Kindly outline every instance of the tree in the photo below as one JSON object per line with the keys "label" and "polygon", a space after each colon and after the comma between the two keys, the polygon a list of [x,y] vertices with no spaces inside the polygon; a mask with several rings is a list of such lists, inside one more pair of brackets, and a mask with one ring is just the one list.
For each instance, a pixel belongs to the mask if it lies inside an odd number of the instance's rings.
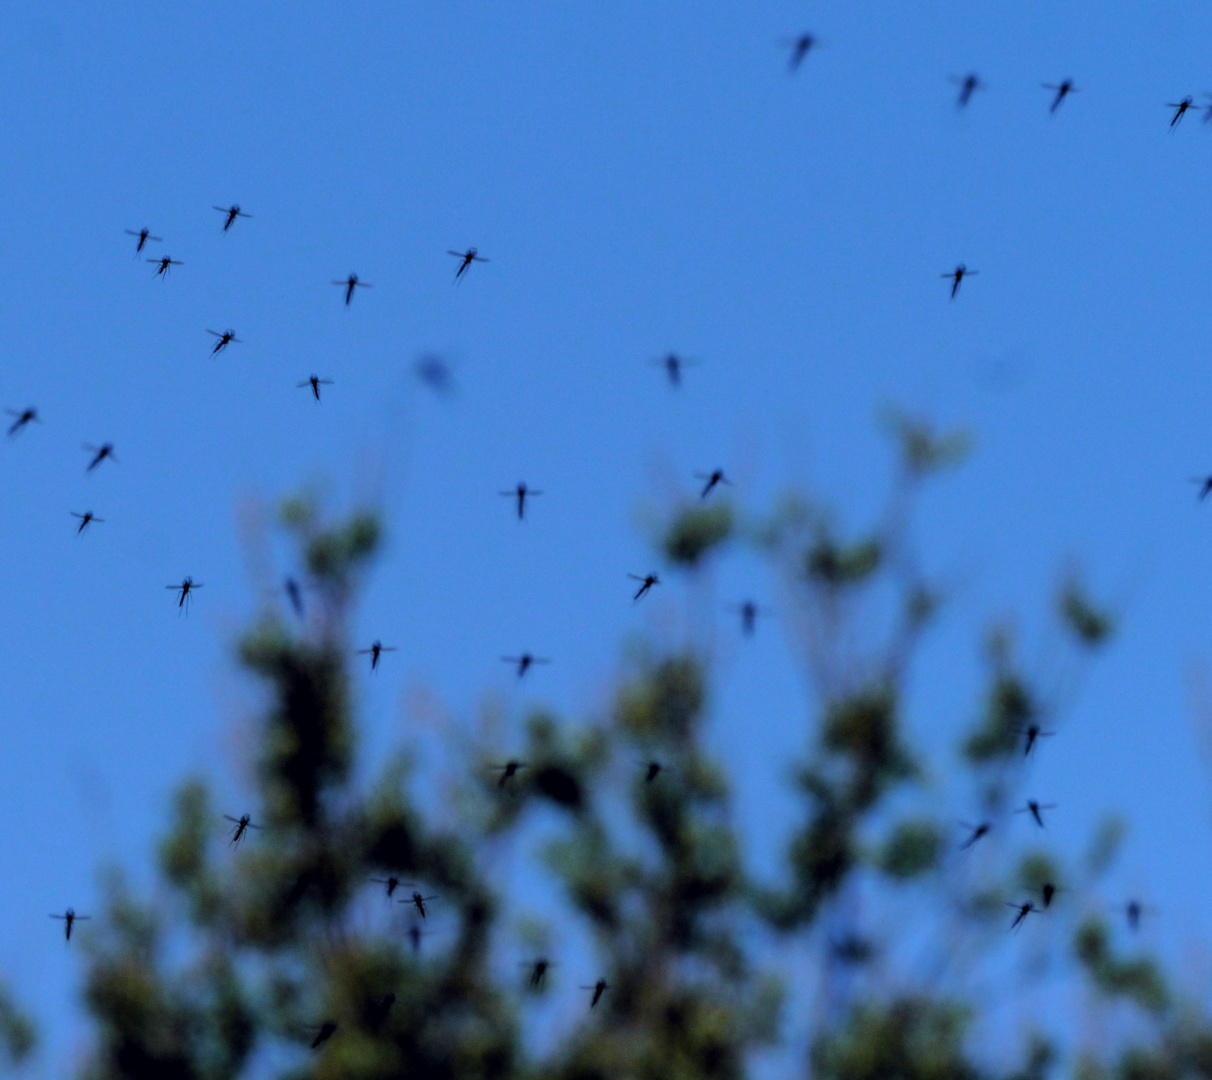
{"label": "tree", "polygon": [[[960,735],[957,761],[975,791],[973,822],[991,827],[969,846],[924,780],[924,756],[909,741],[903,715],[912,660],[944,598],[913,559],[908,530],[917,490],[964,454],[965,440],[895,417],[900,472],[885,514],[872,530],[848,537],[829,513],[797,496],[754,523],[727,504],[676,508],[658,545],[693,580],[730,544],[750,544],[768,558],[781,586],[786,624],[811,676],[810,738],[791,791],[804,807],[779,881],[755,881],[728,813],[731,777],[703,746],[712,661],[699,647],[638,651],[606,717],[579,726],[536,711],[514,770],[503,770],[502,748],[476,741],[455,796],[440,814],[426,808],[405,748],[367,789],[354,780],[358,730],[350,703],[347,616],[381,533],[368,512],[331,526],[307,500],[289,501],[283,513],[316,601],[302,625],[268,608],[240,641],[239,658],[267,690],[257,743],[258,831],[234,840],[201,779],[181,786],[159,857],[170,900],[134,896],[118,876],[107,881],[107,911],[86,933],[86,999],[97,1033],[85,1074],[92,1080],[198,1080],[267,1075],[356,1078],[729,1080],[749,1074],[758,1049],[784,1044],[783,1072],[840,1080],[1042,1077],[1058,1069],[1086,1078],[1212,1076],[1212,1026],[1202,1011],[1177,996],[1155,961],[1123,946],[1127,931],[1097,913],[1096,883],[1113,857],[1120,826],[1107,823],[1082,866],[1067,867],[1040,846],[1011,843],[1009,824],[1020,803],[1024,750],[1046,735],[1114,623],[1073,576],[1062,584],[1056,610],[1071,655],[1049,682],[1025,670],[1006,627],[989,632],[987,687],[974,724]],[[520,943],[510,929],[511,899],[489,873],[494,844],[516,835],[545,837],[544,863],[528,872],[553,876],[565,901],[561,922],[588,935],[586,986],[549,977],[541,929]],[[1007,1028],[996,988],[1032,994],[1037,970],[1016,965],[1028,935],[1011,932],[1012,904],[1025,905],[1033,958],[1053,960],[1064,993],[1093,993],[1103,1008],[1130,1016],[1113,1045],[1085,1045],[1064,1022],[1024,1034]],[[528,995],[583,995],[576,1018],[536,1050],[525,1041]],[[420,902],[408,927],[400,918],[413,892],[439,906],[450,932],[435,941]],[[368,889],[385,893],[381,916],[363,917]]]}

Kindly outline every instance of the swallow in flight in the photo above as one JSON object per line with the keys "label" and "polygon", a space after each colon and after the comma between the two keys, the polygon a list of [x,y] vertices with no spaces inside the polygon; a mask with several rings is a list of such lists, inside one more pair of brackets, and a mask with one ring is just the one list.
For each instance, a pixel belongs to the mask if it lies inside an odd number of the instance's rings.
{"label": "swallow in flight", "polygon": [[151,235],[149,229],[145,227],[138,231],[130,230],[125,230],[126,234],[137,238],[136,256],[142,252],[147,241],[162,242],[162,238]]}
{"label": "swallow in flight", "polygon": [[652,783],[662,771],[663,767],[661,763],[654,760],[647,762],[645,774],[645,783]]}
{"label": "swallow in flight", "polygon": [[500,657],[502,661],[516,665],[518,678],[524,677],[532,665],[547,664],[551,663],[550,659],[537,657],[527,652],[520,655],[511,657],[507,656]]}
{"label": "swallow in flight", "polygon": [[319,1048],[331,1038],[338,1028],[338,1024],[334,1021],[325,1021],[320,1027],[311,1045],[311,1049],[315,1050]]}
{"label": "swallow in flight", "polygon": [[77,535],[81,534],[91,522],[104,523],[104,519],[97,518],[92,511],[86,511],[83,515],[72,511],[70,515],[79,519],[80,523],[77,529]]}
{"label": "swallow in flight", "polygon": [[371,284],[360,281],[356,273],[351,273],[346,280],[331,281],[331,284],[341,286],[345,288],[345,306],[350,306],[354,293],[356,287],[373,287]]}
{"label": "swallow in flight", "polygon": [[284,588],[297,617],[302,618],[304,613],[301,589],[297,581],[292,577],[287,577],[284,583]]}
{"label": "swallow in flight", "polygon": [[599,1002],[605,991],[609,989],[609,985],[605,979],[600,978],[596,983],[591,986],[581,986],[580,989],[592,991],[592,996],[589,1009],[593,1010]]}
{"label": "swallow in flight", "polygon": [[234,204],[229,207],[212,206],[214,209],[222,213],[226,216],[222,231],[226,233],[234,223],[238,217],[251,218],[251,215],[243,212],[238,204]]}
{"label": "swallow in flight", "polygon": [[962,109],[968,105],[972,95],[977,89],[983,89],[984,85],[975,73],[970,73],[962,77],[952,76],[951,81],[960,87],[957,99],[957,107]]}
{"label": "swallow in flight", "polygon": [[1212,475],[1201,478],[1194,477],[1190,478],[1190,481],[1200,486],[1198,497],[1200,501],[1204,500],[1212,490]]}
{"label": "swallow in flight", "polygon": [[357,650],[359,655],[370,655],[372,671],[377,670],[377,666],[382,653],[387,652],[397,651],[397,647],[390,647],[382,645],[377,638],[368,649]]}
{"label": "swallow in flight", "polygon": [[424,896],[418,891],[414,890],[409,898],[399,901],[406,904],[410,903],[414,905],[422,919],[427,919],[427,914],[425,904],[430,901],[439,897],[436,895]]}
{"label": "swallow in flight", "polygon": [[112,442],[108,442],[98,447],[86,443],[83,449],[95,455],[86,469],[86,472],[91,472],[101,464],[106,459],[117,461]]}
{"label": "swallow in flight", "polygon": [[91,916],[76,914],[73,908],[68,907],[64,914],[53,914],[49,917],[64,921],[65,925],[65,940],[70,942],[73,926],[76,921],[85,921],[91,919]]}
{"label": "swallow in flight", "polygon": [[543,495],[542,491],[529,488],[525,482],[519,482],[513,490],[499,492],[500,496],[516,499],[516,512],[519,520],[524,519],[526,498]]}
{"label": "swallow in flight", "polygon": [[509,781],[516,775],[519,770],[527,768],[526,763],[515,760],[510,760],[503,765],[494,767],[501,773],[497,785],[498,789],[503,789]]}
{"label": "swallow in flight", "polygon": [[817,43],[816,37],[810,33],[802,33],[792,38],[783,38],[781,44],[790,49],[788,65],[790,73],[794,74],[798,69],[811,50]]}
{"label": "swallow in flight", "polygon": [[633,598],[633,603],[642,598],[655,585],[661,583],[658,575],[651,573],[643,577],[629,573],[627,577],[642,583]]}
{"label": "swallow in flight", "polygon": [[954,271],[942,274],[941,277],[952,281],[950,296],[953,301],[956,297],[962,281],[965,277],[974,276],[980,271],[970,270],[962,263],[957,265]]}
{"label": "swallow in flight", "polygon": [[1077,90],[1071,79],[1066,78],[1060,84],[1041,84],[1043,88],[1051,90],[1055,92],[1055,96],[1050,107],[1050,112],[1055,113],[1067,96]]}
{"label": "swallow in flight", "polygon": [[1183,98],[1179,103],[1167,103],[1167,108],[1172,108],[1176,110],[1170,122],[1169,127],[1171,131],[1176,127],[1188,110],[1193,106],[1194,102],[1193,97],[1189,95]]}
{"label": "swallow in flight", "polygon": [[1026,737],[1025,741],[1024,756],[1029,756],[1039,737],[1049,737],[1055,734],[1055,732],[1049,731],[1045,731],[1036,723],[1031,723],[1023,731]]}
{"label": "swallow in flight", "polygon": [[969,837],[960,846],[960,850],[965,850],[971,847],[979,840],[989,833],[992,827],[990,823],[984,822],[974,826],[961,822],[964,827],[971,830]]}
{"label": "swallow in flight", "polygon": [[683,368],[696,365],[697,361],[682,357],[672,352],[659,359],[651,362],[654,364],[663,367],[672,386],[677,387],[681,385]]}
{"label": "swallow in flight", "polygon": [[386,889],[386,894],[389,899],[393,896],[395,890],[401,884],[400,880],[394,876],[390,876],[386,879],[374,878],[369,879],[373,882],[383,884]]}
{"label": "swallow in flight", "polygon": [[234,331],[229,329],[221,333],[208,329],[207,332],[218,339],[212,350],[212,356],[216,355],[223,350],[231,343],[242,343],[241,339],[235,336]]}
{"label": "swallow in flight", "polygon": [[321,401],[320,394],[320,385],[333,385],[333,380],[321,378],[313,374],[306,380],[297,384],[297,388],[305,388],[310,386],[313,392],[314,397],[317,402]]}
{"label": "swallow in flight", "polygon": [[179,585],[169,585],[164,588],[179,593],[178,602],[179,611],[184,611],[188,614],[189,602],[193,593],[198,588],[204,587],[204,583],[195,583],[191,576],[186,576]]}
{"label": "swallow in flight", "polygon": [[1007,902],[1007,906],[1014,908],[1017,912],[1010,928],[1015,931],[1027,917],[1031,913],[1037,910],[1033,901],[1029,900],[1021,903]]}
{"label": "swallow in flight", "polygon": [[231,846],[237,846],[246,833],[249,828],[260,830],[261,826],[256,825],[251,822],[250,815],[244,814],[237,818],[225,814],[223,818],[233,823],[235,827],[232,831]]}
{"label": "swallow in flight", "polygon": [[756,629],[756,621],[757,617],[768,613],[751,600],[746,600],[740,603],[731,605],[732,609],[740,613],[741,619],[742,631],[745,636],[752,636]]}
{"label": "swallow in flight", "polygon": [[715,469],[710,474],[702,473],[695,473],[695,478],[700,479],[705,481],[705,485],[701,493],[701,498],[705,499],[716,486],[722,483],[728,486],[732,486],[732,482],[727,479],[722,469]]}
{"label": "swallow in flight", "polygon": [[1042,811],[1056,808],[1056,804],[1042,804],[1033,799],[1029,799],[1025,805],[1015,810],[1015,813],[1030,813],[1038,826],[1041,828],[1045,828]]}
{"label": "swallow in flight", "polygon": [[169,270],[172,265],[183,265],[183,263],[165,255],[164,257],[145,260],[149,263],[154,264],[158,267],[155,272],[156,276],[167,276]]}
{"label": "swallow in flight", "polygon": [[466,251],[462,252],[448,250],[446,253],[462,260],[456,272],[455,279],[456,282],[465,274],[473,262],[488,262],[491,261],[478,255],[478,249],[474,247],[469,247]]}
{"label": "swallow in flight", "polygon": [[522,962],[530,968],[527,981],[530,989],[535,990],[541,990],[547,973],[553,962],[545,957],[540,957],[531,962]]}
{"label": "swallow in flight", "polygon": [[15,419],[8,429],[8,436],[14,436],[24,428],[30,422],[41,422],[37,414],[37,410],[31,406],[23,410],[5,409],[6,413]]}

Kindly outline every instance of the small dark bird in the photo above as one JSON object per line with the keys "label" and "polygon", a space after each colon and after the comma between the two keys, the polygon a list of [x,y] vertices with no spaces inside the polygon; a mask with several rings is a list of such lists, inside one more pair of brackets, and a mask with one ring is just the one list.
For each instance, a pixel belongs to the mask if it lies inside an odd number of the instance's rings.
{"label": "small dark bird", "polygon": [[1156,913],[1156,908],[1142,904],[1139,900],[1132,899],[1122,906],[1125,913],[1129,928],[1134,931],[1138,930],[1143,916]]}
{"label": "small dark bird", "polygon": [[1052,737],[1056,732],[1043,730],[1037,723],[1030,723],[1023,731],[1026,737],[1024,751],[1024,756],[1029,756],[1039,737]]}
{"label": "small dark bird", "polygon": [[525,962],[531,968],[527,980],[530,990],[541,990],[548,971],[553,963],[545,957],[541,957],[531,962]]}
{"label": "small dark bird", "polygon": [[446,251],[448,254],[462,260],[460,265],[456,272],[455,279],[456,283],[463,276],[473,262],[487,262],[491,261],[478,255],[478,249],[474,247],[470,247],[466,251],[462,252],[451,250]]}
{"label": "small dark bird", "polygon": [[654,760],[647,763],[646,767],[645,778],[645,783],[652,783],[663,770],[662,764]]}
{"label": "small dark bird", "polygon": [[984,822],[974,826],[961,822],[964,827],[971,830],[970,836],[960,846],[960,850],[966,850],[972,846],[991,831],[992,826],[990,823]]}
{"label": "small dark bird", "polygon": [[64,921],[65,925],[65,940],[70,942],[73,926],[76,921],[88,921],[92,916],[82,915],[77,915],[72,907],[68,907],[64,914],[53,914],[49,917]]}
{"label": "small dark bird", "polygon": [[212,356],[216,355],[227,347],[231,342],[242,343],[241,339],[237,338],[233,330],[229,329],[221,333],[208,329],[207,332],[218,339],[212,350]]}
{"label": "small dark bird", "polygon": [[1036,910],[1034,902],[1029,900],[1021,903],[1007,902],[1007,906],[1014,908],[1017,913],[1012,923],[1011,929],[1015,930],[1019,927],[1029,914]]}
{"label": "small dark bird", "polygon": [[549,664],[551,661],[547,658],[536,657],[527,652],[515,657],[502,656],[501,661],[517,665],[517,678],[524,677],[532,665]]}
{"label": "small dark bird", "polygon": [[166,586],[166,589],[179,593],[178,603],[179,611],[183,610],[188,614],[189,602],[193,592],[198,588],[204,587],[204,583],[195,583],[191,577],[187,576],[183,580],[179,585],[172,585]]}
{"label": "small dark bird", "polygon": [[1045,882],[1041,888],[1041,893],[1044,911],[1048,909],[1058,889],[1056,885],[1050,882]]}
{"label": "small dark bird", "polygon": [[633,598],[633,603],[636,602],[646,594],[655,585],[660,583],[659,575],[651,573],[643,577],[629,573],[627,577],[642,583]]}
{"label": "small dark bird", "polygon": [[1202,502],[1212,491],[1212,475],[1209,476],[1201,478],[1193,477],[1189,481],[1201,486],[1197,497]]}
{"label": "small dark bird", "polygon": [[424,905],[430,901],[439,897],[436,895],[424,896],[418,891],[414,890],[409,898],[399,901],[406,904],[410,903],[414,905],[421,918],[424,919],[428,916]]}
{"label": "small dark bird", "polygon": [[136,256],[143,251],[147,241],[161,242],[162,238],[151,235],[149,229],[145,227],[137,231],[126,229],[126,234],[137,238]]}
{"label": "small dark bird", "polygon": [[367,1013],[367,1026],[372,1033],[376,1033],[385,1021],[396,1000],[396,996],[393,992],[389,992]]}
{"label": "small dark bird", "polygon": [[226,219],[223,226],[223,232],[226,233],[234,223],[238,217],[251,218],[251,215],[243,212],[238,204],[234,204],[229,207],[213,206],[214,209],[226,215]]}
{"label": "small dark bird", "polygon": [[956,297],[962,281],[965,277],[977,275],[980,271],[969,270],[962,262],[951,272],[942,274],[941,277],[952,281],[950,296],[953,301]]}
{"label": "small dark bird", "polygon": [[400,879],[394,876],[390,876],[386,879],[374,878],[369,879],[373,882],[383,884],[386,889],[386,894],[389,899],[393,897],[394,892],[401,883]]}
{"label": "small dark bird", "polygon": [[346,280],[331,281],[331,284],[342,286],[346,289],[345,298],[345,306],[349,306],[353,298],[354,292],[357,287],[373,287],[371,284],[360,281],[356,273],[351,273]]}
{"label": "small dark bird", "polygon": [[1060,84],[1040,84],[1043,88],[1051,90],[1055,92],[1055,96],[1050,107],[1050,112],[1054,114],[1068,95],[1078,91],[1071,79],[1066,78]]}
{"label": "small dark bird", "polygon": [[708,474],[704,473],[695,473],[695,478],[706,481],[701,494],[701,498],[705,498],[721,483],[728,486],[732,486],[732,482],[726,477],[722,469],[717,468]]}
{"label": "small dark bird", "polygon": [[957,107],[962,109],[968,105],[972,95],[977,89],[983,89],[984,85],[974,72],[961,77],[952,75],[951,81],[960,87],[957,99]]}
{"label": "small dark bird", "polygon": [[19,433],[29,422],[41,422],[34,407],[30,407],[23,410],[5,409],[7,414],[15,418],[13,422],[8,429],[8,435],[12,437]]}
{"label": "small dark bird", "polygon": [[91,522],[104,523],[104,519],[97,518],[92,511],[86,511],[83,515],[75,512],[70,512],[72,516],[77,518],[80,522],[77,531],[77,535],[81,534]]}
{"label": "small dark bird", "polygon": [[329,1040],[339,1027],[336,1021],[327,1021],[322,1024],[311,1045],[311,1050],[316,1050]]}
{"label": "small dark bird", "polygon": [[86,472],[91,472],[101,464],[106,459],[117,461],[114,449],[113,444],[107,442],[98,447],[88,444],[84,444],[84,449],[94,455],[90,463],[86,468]]}
{"label": "small dark bird", "polygon": [[739,612],[741,619],[742,631],[745,636],[752,636],[756,629],[756,621],[757,617],[768,613],[752,600],[746,600],[740,603],[731,605],[732,609]]}
{"label": "small dark bird", "polygon": [[382,645],[377,638],[368,649],[358,650],[358,655],[370,655],[372,671],[377,670],[377,666],[382,653],[387,652],[397,651],[397,647],[390,647]]}
{"label": "small dark bird", "polygon": [[235,827],[232,831],[232,837],[230,841],[230,846],[238,846],[239,841],[245,836],[246,830],[251,829],[261,830],[261,826],[256,825],[251,822],[250,815],[244,814],[237,818],[224,814],[225,819],[233,823]]}
{"label": "small dark bird", "polygon": [[450,369],[443,358],[435,354],[425,354],[416,360],[415,369],[419,380],[439,395],[449,394],[453,389],[453,379]]}
{"label": "small dark bird", "polygon": [[333,380],[321,378],[313,374],[305,381],[297,384],[297,388],[305,388],[310,386],[313,392],[314,397],[317,402],[321,401],[320,394],[320,385],[334,385]]}
{"label": "small dark bird", "polygon": [[297,617],[302,618],[304,613],[301,589],[297,581],[292,577],[286,577],[284,584],[284,588],[295,612]]}
{"label": "small dark bird", "polygon": [[788,64],[790,73],[794,74],[799,68],[803,61],[811,50],[817,43],[816,37],[810,33],[802,33],[792,38],[785,38],[781,40],[782,44],[790,49],[790,54]]}
{"label": "small dark bird", "polygon": [[519,770],[527,768],[526,763],[511,759],[503,765],[495,767],[501,774],[498,780],[497,785],[498,789],[503,789],[509,781],[516,775]]}
{"label": "small dark bird", "polygon": [[1038,826],[1044,828],[1045,826],[1042,815],[1042,811],[1056,808],[1056,804],[1042,804],[1035,800],[1029,799],[1025,805],[1015,810],[1015,813],[1022,813],[1026,812],[1030,813]]}
{"label": "small dark bird", "polygon": [[663,367],[672,386],[677,387],[681,385],[683,368],[697,365],[698,361],[682,357],[672,352],[662,358],[652,361],[652,363]]}
{"label": "small dark bird", "polygon": [[1171,131],[1176,127],[1186,113],[1194,104],[1193,96],[1187,95],[1178,103],[1167,103],[1167,108],[1172,108],[1176,110],[1170,122],[1169,127]]}
{"label": "small dark bird", "polygon": [[609,985],[605,979],[600,978],[596,983],[591,986],[581,986],[580,989],[593,991],[590,1005],[590,1009],[593,1010],[599,1002],[605,991],[609,989]]}
{"label": "small dark bird", "polygon": [[527,497],[542,496],[542,491],[529,488],[525,482],[519,482],[513,490],[499,492],[500,496],[516,499],[516,512],[519,520],[524,520],[525,504]]}
{"label": "small dark bird", "polygon": [[[1209,103],[1202,106],[1203,112],[1203,123],[1212,123],[1212,100]],[[1205,97],[1212,99],[1212,94],[1205,93]]]}
{"label": "small dark bird", "polygon": [[146,262],[157,265],[156,276],[166,276],[171,266],[176,265],[184,265],[182,261],[175,260],[167,256],[159,258],[145,260]]}

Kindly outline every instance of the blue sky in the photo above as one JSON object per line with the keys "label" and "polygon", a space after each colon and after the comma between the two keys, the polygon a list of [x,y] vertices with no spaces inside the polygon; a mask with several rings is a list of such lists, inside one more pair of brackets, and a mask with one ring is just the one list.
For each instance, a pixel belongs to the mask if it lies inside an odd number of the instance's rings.
{"label": "blue sky", "polygon": [[[741,505],[758,512],[787,484],[811,487],[856,526],[869,520],[887,488],[891,456],[874,416],[888,402],[973,431],[974,457],[926,498],[918,534],[931,564],[964,583],[915,676],[915,724],[940,747],[974,710],[980,629],[989,618],[1018,612],[1029,648],[1061,568],[1075,561],[1122,612],[1123,634],[1090,672],[1079,704],[1038,761],[1032,782],[1061,804],[1054,835],[1076,847],[1104,809],[1125,812],[1133,826],[1118,887],[1149,893],[1167,916],[1157,935],[1175,949],[1212,932],[1208,773],[1188,702],[1187,671],[1211,662],[1208,515],[1186,478],[1212,468],[1208,397],[1211,129],[1193,114],[1171,133],[1165,104],[1212,85],[1205,54],[1212,14],[1203,4],[994,4],[865,2],[824,6],[777,2],[575,5],[472,3],[278,7],[73,3],[50,13],[13,11],[0,51],[2,406],[37,405],[44,422],[0,446],[0,672],[7,751],[0,759],[0,968],[50,1027],[45,1076],[80,1046],[69,1013],[75,969],[46,913],[94,904],[99,865],[145,865],[171,789],[189,771],[207,771],[236,809],[249,800],[240,732],[253,700],[231,665],[232,637],[256,603],[255,520],[304,482],[328,487],[335,508],[371,496],[386,506],[389,542],[357,617],[357,636],[400,646],[358,689],[373,752],[409,734],[408,702],[423,687],[467,719],[487,700],[544,701],[572,720],[600,708],[629,634],[662,635],[682,585],[633,607],[626,575],[656,566],[644,523],[706,468],[727,467]],[[809,732],[800,666],[772,624],[753,643],[726,646],[711,738],[738,763],[738,820],[751,828],[794,805],[772,781]],[[718,600],[774,591],[760,562],[737,554],[714,570]],[[411,377],[416,356],[433,350],[452,360],[458,393],[438,401]],[[158,280],[122,230],[147,225],[181,266]],[[556,659],[518,690],[497,656],[524,648]],[[702,361],[674,393],[648,361],[672,348]],[[522,479],[545,491],[522,526],[497,493]],[[804,29],[823,40],[792,78],[779,39]],[[178,617],[165,585],[187,574],[206,583],[188,619]],[[449,249],[472,245],[489,259],[455,288]],[[948,77],[971,69],[988,85],[959,113]],[[1041,84],[1070,76],[1081,90],[1052,117]],[[961,262],[981,271],[951,304],[940,274]],[[110,440],[120,460],[86,476],[84,444]],[[354,271],[370,284],[347,309],[330,281]],[[232,327],[244,341],[212,360],[207,330]],[[224,235],[213,205],[235,202],[252,214]],[[319,406],[295,384],[314,372],[334,380]],[[107,519],[77,539],[71,510]]]}

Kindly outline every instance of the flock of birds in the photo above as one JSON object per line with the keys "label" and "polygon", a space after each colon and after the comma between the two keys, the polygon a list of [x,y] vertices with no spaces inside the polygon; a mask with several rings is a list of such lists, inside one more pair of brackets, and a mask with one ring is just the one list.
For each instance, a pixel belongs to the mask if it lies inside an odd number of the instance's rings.
{"label": "flock of birds", "polygon": [[[172,268],[186,265],[170,256],[147,257],[148,244],[165,242],[146,227],[124,231],[136,240],[135,255],[154,267],[154,277],[167,278]],[[1006,904],[1015,911],[1010,929],[1017,930],[1031,914],[1048,910],[1061,887],[1049,881],[1041,886],[1040,897]],[[391,876],[370,880],[383,886],[389,901],[403,885],[412,891],[398,902],[410,905],[422,921],[429,916],[426,905],[440,897],[424,894],[410,883]],[[788,68],[793,75],[820,41],[814,34],[806,33],[781,40],[789,50]],[[684,371],[698,362],[672,352],[650,363],[661,367],[673,389],[682,385]],[[419,361],[418,376],[438,391],[446,386],[450,376],[440,358],[429,356]],[[512,500],[518,521],[525,520],[528,500],[544,494],[521,480],[512,488],[498,493]],[[958,88],[956,107],[966,109],[975,93],[986,86],[975,72],[950,78]],[[191,598],[204,584],[187,575],[180,582],[165,587],[175,593],[178,611],[187,614]],[[12,419],[7,435],[14,438],[32,423],[42,423],[36,407],[4,410]],[[90,457],[85,473],[91,473],[107,461],[118,462],[113,443],[83,444]],[[474,247],[446,252],[459,260],[453,282],[461,282],[475,263],[489,263]],[[768,613],[750,599],[730,606],[740,614],[742,633],[752,636],[759,615]],[[1078,88],[1069,77],[1060,82],[1040,84],[1053,95],[1048,109],[1053,115]],[[529,988],[540,990],[554,961],[544,956],[525,962]],[[524,678],[533,666],[549,664],[552,660],[525,652],[500,659],[514,666],[518,678]],[[249,815],[224,816],[231,825],[230,845],[237,846],[256,826]],[[704,482],[700,496],[705,500],[720,486],[733,484],[720,468],[693,475]],[[961,263],[941,276],[950,282],[950,298],[955,301],[963,281],[980,273]],[[358,288],[373,288],[354,273],[329,283],[342,289],[345,307],[350,306]],[[1037,827],[1045,828],[1044,813],[1057,807],[1031,798],[1014,813],[1029,814]],[[968,850],[993,830],[991,821],[961,825],[969,832],[958,848]],[[238,204],[212,207],[223,215],[222,232],[226,233],[241,219],[253,218]],[[497,787],[503,791],[527,764],[511,759],[495,768],[499,775]],[[63,923],[65,940],[70,942],[75,924],[92,918],[69,908],[50,917]],[[398,651],[377,639],[356,654],[368,656],[372,672],[377,670],[383,654]],[[1142,916],[1154,910],[1134,899],[1121,906],[1130,928],[1138,929]],[[206,331],[215,338],[212,357],[241,342],[232,329]],[[638,602],[660,583],[659,574],[627,575],[638,583],[632,602]],[[333,380],[313,373],[296,385],[300,389],[310,389],[316,402],[321,402],[321,387],[335,385]],[[1039,738],[1054,735],[1033,722],[1022,729],[1026,756],[1031,754]],[[1174,111],[1169,124],[1172,131],[1195,105],[1192,95],[1165,105]],[[339,1029],[335,1019],[316,1026],[312,1049],[322,1047]],[[92,525],[106,522],[91,510],[70,513],[78,522],[75,533],[82,534]],[[580,988],[590,992],[589,1009],[594,1009],[610,986],[604,978]],[[395,1001],[394,993],[386,994],[371,1019],[372,1029],[382,1025]],[[297,613],[303,611],[299,583],[288,578],[284,587]],[[644,764],[644,783],[654,783],[664,768],[655,759]],[[414,950],[419,950],[423,930],[416,922],[407,931]],[[1200,486],[1200,500],[1212,493],[1212,477],[1191,478]],[[1204,123],[1212,122],[1212,96],[1202,107]]]}

